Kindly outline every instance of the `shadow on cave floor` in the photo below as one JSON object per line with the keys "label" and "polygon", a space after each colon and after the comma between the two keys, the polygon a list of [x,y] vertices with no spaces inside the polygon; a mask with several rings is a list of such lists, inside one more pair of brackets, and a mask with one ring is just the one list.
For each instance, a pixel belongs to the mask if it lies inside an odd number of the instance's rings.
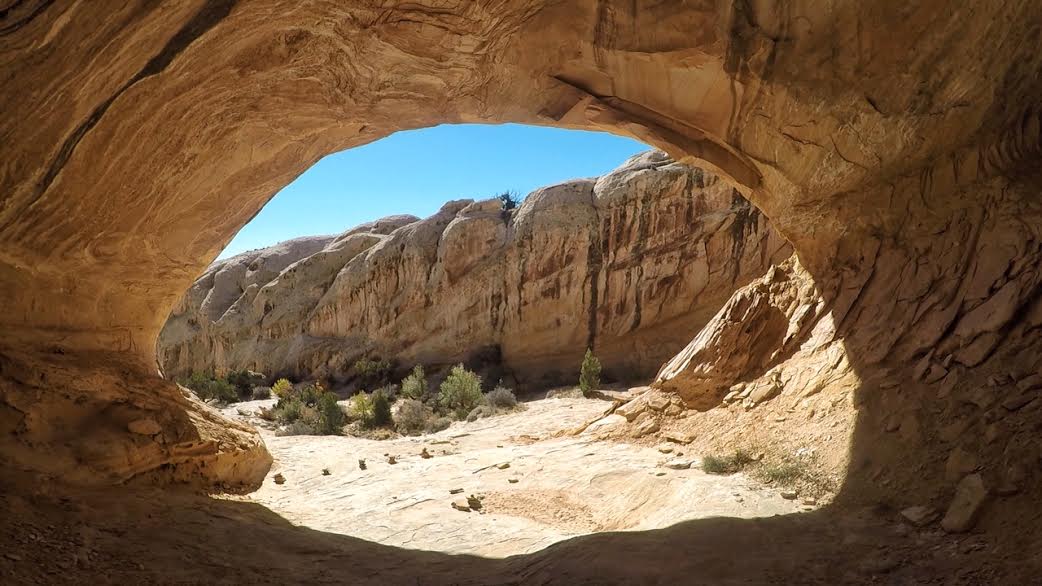
{"label": "shadow on cave floor", "polygon": [[712,518],[682,523],[662,530],[597,534],[570,539],[533,554],[496,559],[403,549],[295,526],[261,505],[170,491],[123,489],[66,491],[53,485],[40,492],[6,485],[0,501],[0,513],[6,521],[0,528],[0,571],[5,583],[178,584],[236,583],[241,584],[309,583],[314,584],[837,584],[842,583],[943,584],[1027,583],[1037,576],[1037,568],[1011,565],[979,550],[962,546],[940,534],[915,533],[869,510],[841,514],[827,508],[812,513],[755,519]]}

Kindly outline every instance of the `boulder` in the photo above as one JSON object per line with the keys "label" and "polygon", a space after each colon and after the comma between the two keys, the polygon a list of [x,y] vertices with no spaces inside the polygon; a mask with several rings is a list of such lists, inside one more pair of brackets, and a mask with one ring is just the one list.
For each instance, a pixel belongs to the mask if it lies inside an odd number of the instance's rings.
{"label": "boulder", "polygon": [[976,522],[983,506],[987,500],[989,493],[980,474],[970,474],[963,478],[956,487],[955,494],[941,522],[941,526],[947,531],[952,533],[965,532],[972,528]]}
{"label": "boulder", "polygon": [[649,406],[645,398],[643,396],[632,400],[622,405],[615,410],[615,414],[625,417],[627,421],[633,422],[639,416],[648,410]]}
{"label": "boulder", "polygon": [[670,430],[662,433],[662,437],[668,441],[680,444],[690,444],[696,437],[691,433],[679,430]]}

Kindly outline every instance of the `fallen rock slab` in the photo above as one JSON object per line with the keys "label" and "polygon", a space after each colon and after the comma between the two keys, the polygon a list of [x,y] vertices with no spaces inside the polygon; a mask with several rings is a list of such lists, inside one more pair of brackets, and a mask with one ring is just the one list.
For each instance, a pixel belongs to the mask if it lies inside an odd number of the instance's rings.
{"label": "fallen rock slab", "polygon": [[935,521],[939,516],[939,511],[930,506],[913,506],[902,510],[900,514],[905,520],[918,527],[925,526]]}
{"label": "fallen rock slab", "polygon": [[957,486],[955,494],[941,523],[942,528],[949,532],[955,533],[968,531],[975,525],[981,510],[990,494],[980,474],[970,474],[963,478]]}
{"label": "fallen rock slab", "polygon": [[662,434],[663,439],[671,442],[683,444],[690,444],[695,438],[694,434],[676,430],[670,430],[672,431],[667,431]]}

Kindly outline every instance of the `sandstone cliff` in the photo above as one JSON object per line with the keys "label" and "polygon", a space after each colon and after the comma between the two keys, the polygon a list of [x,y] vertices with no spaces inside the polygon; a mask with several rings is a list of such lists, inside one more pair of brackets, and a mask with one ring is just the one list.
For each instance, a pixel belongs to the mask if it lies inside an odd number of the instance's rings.
{"label": "sandstone cliff", "polygon": [[172,314],[159,339],[158,354],[168,376],[199,370],[251,369],[301,378],[350,379],[353,362],[362,357],[392,360],[405,369],[416,363],[439,366],[461,361],[500,366],[520,383],[547,384],[573,379],[583,352],[589,345],[601,356],[608,376],[627,379],[650,376],[704,324],[734,290],[791,253],[789,246],[770,228],[764,217],[729,185],[705,171],[676,163],[659,151],[636,156],[602,178],[572,181],[534,191],[516,210],[502,211],[499,200],[450,202],[428,219],[397,216],[360,226],[338,236],[294,240],[215,263],[193,285]]}

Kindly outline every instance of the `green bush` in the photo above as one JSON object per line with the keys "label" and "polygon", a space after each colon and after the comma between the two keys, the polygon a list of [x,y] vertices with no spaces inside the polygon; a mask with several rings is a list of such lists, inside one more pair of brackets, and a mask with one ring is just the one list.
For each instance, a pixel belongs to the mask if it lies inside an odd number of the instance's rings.
{"label": "green bush", "polygon": [[422,401],[426,396],[428,387],[423,367],[420,365],[415,365],[411,374],[401,381],[401,394],[406,397],[413,400]]}
{"label": "green bush", "polygon": [[489,392],[486,396],[486,400],[493,408],[508,409],[514,408],[517,404],[517,399],[513,392],[502,385],[498,385],[494,390]]}
{"label": "green bush", "polygon": [[235,387],[226,380],[222,378],[215,378],[204,373],[193,372],[188,379],[182,380],[181,384],[191,390],[202,400],[215,400],[222,403],[233,403],[239,400],[239,395]]}
{"label": "green bush", "polygon": [[373,419],[373,402],[371,396],[364,391],[360,391],[353,396],[351,402],[353,415],[366,427],[370,426]]}
{"label": "green bush", "polygon": [[385,426],[392,423],[392,416],[390,406],[390,401],[387,392],[381,388],[372,393],[373,414],[372,419],[372,427],[378,427]]}
{"label": "green bush", "polygon": [[600,381],[601,365],[599,359],[593,354],[591,349],[588,348],[583,359],[580,372],[579,385],[581,391],[584,396],[588,397],[593,390],[600,386]]}
{"label": "green bush", "polygon": [[324,435],[336,435],[340,434],[346,421],[346,417],[337,401],[337,396],[333,393],[325,393],[318,399],[318,411],[321,416],[320,429]]}
{"label": "green bush", "polygon": [[421,401],[414,399],[405,399],[400,402],[397,416],[394,418],[396,426],[399,432],[405,435],[414,435],[423,431],[432,414]]}
{"label": "green bush", "polygon": [[326,390],[320,385],[322,384],[315,382],[317,383],[302,385],[296,392],[302,402],[307,405],[312,406],[317,406],[323,395],[327,394]]}
{"label": "green bush", "polygon": [[285,378],[279,378],[271,388],[271,393],[278,398],[282,398],[289,395],[293,390],[293,384]]}
{"label": "green bush", "polygon": [[243,400],[247,400],[251,398],[254,386],[264,383],[263,376],[245,369],[242,370],[230,371],[225,378],[230,385],[234,386],[239,398]]}
{"label": "green bush", "polygon": [[251,394],[251,400],[265,400],[271,398],[271,388],[264,386],[257,386],[252,389]]}
{"label": "green bush", "polygon": [[439,405],[443,411],[447,413],[451,412],[459,419],[463,419],[482,401],[481,380],[478,375],[459,364],[452,369],[448,377],[441,383],[440,390]]}
{"label": "green bush", "polygon": [[286,384],[278,385],[286,379],[282,379],[275,384],[280,387],[278,401],[272,409],[261,409],[260,413],[261,417],[287,427],[279,435],[326,435],[339,434],[346,421],[346,417],[339,405],[335,394],[327,391],[318,383],[304,385],[296,389]]}
{"label": "green bush", "polygon": [[277,423],[285,425],[296,421],[300,419],[305,405],[299,398],[294,397],[280,399],[272,411],[274,419]]}
{"label": "green bush", "polygon": [[370,388],[383,385],[389,382],[392,366],[390,362],[386,360],[375,360],[367,358],[362,358],[353,363],[353,372],[362,386]]}

